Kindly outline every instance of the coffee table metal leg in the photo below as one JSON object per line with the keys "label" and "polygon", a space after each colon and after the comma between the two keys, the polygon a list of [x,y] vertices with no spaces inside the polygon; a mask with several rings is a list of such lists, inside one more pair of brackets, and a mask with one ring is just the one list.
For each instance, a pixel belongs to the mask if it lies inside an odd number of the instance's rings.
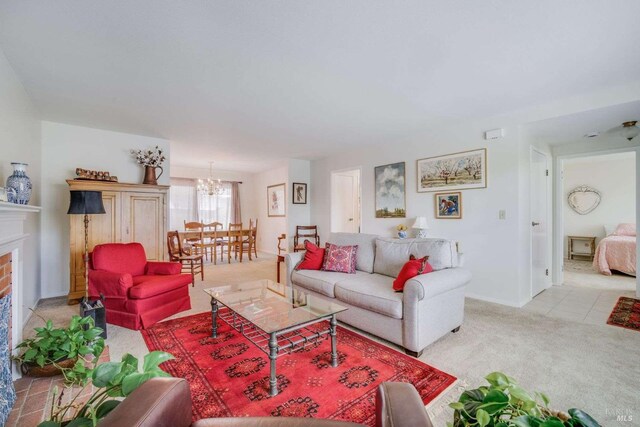
{"label": "coffee table metal leg", "polygon": [[217,325],[218,303],[216,299],[215,298],[211,298],[212,326],[212,336],[213,338],[217,338],[217,329],[218,329]]}
{"label": "coffee table metal leg", "polygon": [[330,325],[331,347],[331,367],[338,367],[337,346],[337,320],[335,314],[331,316]]}
{"label": "coffee table metal leg", "polygon": [[276,363],[278,348],[277,337],[275,333],[270,334],[269,346],[270,354],[269,353],[270,363],[270,378],[269,382],[270,386],[270,395],[275,397],[278,393],[277,386],[276,367]]}

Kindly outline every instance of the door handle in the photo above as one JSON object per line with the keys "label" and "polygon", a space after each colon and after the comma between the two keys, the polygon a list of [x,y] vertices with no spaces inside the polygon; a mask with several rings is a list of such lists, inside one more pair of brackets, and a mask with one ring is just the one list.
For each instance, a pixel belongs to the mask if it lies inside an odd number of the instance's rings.
{"label": "door handle", "polygon": [[353,221],[353,218],[349,218],[348,221],[351,222]]}
{"label": "door handle", "polygon": [[533,226],[537,226],[541,224],[538,222],[533,222],[533,220],[531,224]]}

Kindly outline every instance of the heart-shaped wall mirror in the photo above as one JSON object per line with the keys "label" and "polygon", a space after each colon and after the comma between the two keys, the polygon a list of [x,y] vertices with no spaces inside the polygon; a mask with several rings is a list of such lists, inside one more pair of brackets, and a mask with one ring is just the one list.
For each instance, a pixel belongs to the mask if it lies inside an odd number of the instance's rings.
{"label": "heart-shaped wall mirror", "polygon": [[575,188],[568,194],[568,202],[570,207],[577,213],[581,215],[585,215],[593,211],[600,204],[601,196],[597,189],[584,185]]}

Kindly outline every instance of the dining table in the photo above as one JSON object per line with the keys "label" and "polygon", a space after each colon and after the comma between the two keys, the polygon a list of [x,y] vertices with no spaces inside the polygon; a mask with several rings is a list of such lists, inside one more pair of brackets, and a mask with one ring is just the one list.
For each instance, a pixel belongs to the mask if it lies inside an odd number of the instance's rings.
{"label": "dining table", "polygon": [[[180,240],[183,241],[190,239],[209,239],[213,240],[218,239],[225,239],[228,252],[230,254],[233,243],[234,240],[241,240],[248,238],[250,242],[254,237],[251,229],[242,229],[240,230],[206,230],[202,231],[196,230],[186,230],[178,231]],[[240,263],[243,260],[244,244],[239,244],[240,252]],[[248,253],[249,260],[252,260],[252,253],[249,248]],[[251,242],[252,246],[256,242]],[[230,255],[229,255],[229,263],[230,261]]]}

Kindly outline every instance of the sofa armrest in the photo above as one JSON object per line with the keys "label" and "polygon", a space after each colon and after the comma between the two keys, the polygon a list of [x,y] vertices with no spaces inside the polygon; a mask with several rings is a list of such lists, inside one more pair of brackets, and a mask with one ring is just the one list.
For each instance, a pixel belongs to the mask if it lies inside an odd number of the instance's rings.
{"label": "sofa armrest", "polygon": [[98,297],[102,295],[107,298],[127,299],[128,289],[133,286],[133,280],[131,274],[127,273],[117,273],[104,270],[89,270],[89,296]]}
{"label": "sofa armrest", "polygon": [[405,284],[403,300],[421,300],[432,297],[457,288],[465,286],[471,279],[471,274],[468,270],[458,267],[440,270],[429,273],[416,276],[410,279]]}
{"label": "sofa armrest", "polygon": [[137,388],[103,419],[98,423],[99,427],[118,427],[122,426],[141,427],[190,427],[192,419],[192,404],[189,386],[186,380],[179,378],[168,378],[154,378],[150,379]]}
{"label": "sofa armrest", "polygon": [[286,275],[287,279],[287,284],[291,285],[291,276],[294,270],[297,265],[304,257],[305,252],[303,251],[301,252],[297,252],[287,253],[285,256]]}
{"label": "sofa armrest", "polygon": [[146,275],[173,275],[180,274],[182,269],[181,263],[177,262],[153,262],[149,261],[146,265],[145,272]]}
{"label": "sofa armrest", "polygon": [[432,424],[425,409],[425,406],[417,391],[414,386],[408,383],[394,382],[384,382],[378,387],[376,399],[376,427],[432,427]]}

